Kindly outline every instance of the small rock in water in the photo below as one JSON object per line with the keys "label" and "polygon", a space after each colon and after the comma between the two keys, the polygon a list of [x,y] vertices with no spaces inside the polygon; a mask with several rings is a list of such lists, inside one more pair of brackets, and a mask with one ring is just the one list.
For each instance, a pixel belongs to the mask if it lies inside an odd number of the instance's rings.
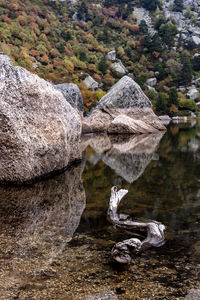
{"label": "small rock in water", "polygon": [[114,292],[110,291],[108,292],[107,292],[99,294],[94,294],[89,296],[85,296],[87,297],[83,300],[118,300],[118,298]]}

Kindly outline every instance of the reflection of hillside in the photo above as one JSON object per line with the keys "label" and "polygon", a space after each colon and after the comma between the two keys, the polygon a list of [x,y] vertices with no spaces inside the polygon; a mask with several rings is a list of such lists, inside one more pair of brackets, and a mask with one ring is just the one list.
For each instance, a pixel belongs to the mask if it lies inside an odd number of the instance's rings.
{"label": "reflection of hillside", "polygon": [[[0,197],[1,241],[1,253],[7,253],[8,249],[10,253],[9,260],[5,264],[0,266],[3,270],[8,264],[10,269],[17,270],[24,269],[24,272],[27,273],[26,269],[33,273],[43,270],[53,262],[55,257],[61,254],[65,247],[67,242],[70,241],[79,224],[81,216],[85,207],[85,193],[81,178],[81,165],[69,169],[63,173],[48,180],[36,183],[32,186],[8,188],[4,187],[0,187],[1,199]],[[13,283],[9,283],[10,275],[3,271],[4,277],[0,277],[0,284],[6,282],[7,287]]]}
{"label": "reflection of hillside", "polygon": [[138,179],[144,171],[146,167],[152,159],[154,153],[164,133],[159,133],[153,134],[145,134],[132,136],[126,135],[97,135],[84,137],[84,144],[87,139],[87,145],[89,145],[93,148],[95,152],[90,155],[89,160],[94,166],[100,159],[107,165],[111,168],[120,176],[124,178],[127,182],[131,183]]}

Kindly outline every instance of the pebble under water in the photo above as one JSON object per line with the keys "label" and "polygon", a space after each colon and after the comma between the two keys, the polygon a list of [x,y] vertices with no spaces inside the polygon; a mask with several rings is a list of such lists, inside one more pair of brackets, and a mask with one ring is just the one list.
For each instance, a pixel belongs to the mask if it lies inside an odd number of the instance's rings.
{"label": "pebble under water", "polygon": [[[194,121],[186,124],[171,124],[165,134],[132,136],[87,135],[82,137],[83,160],[81,164],[72,167],[61,174],[30,186],[18,187],[0,187],[0,299],[85,299],[110,299],[185,299],[189,300],[200,299],[200,285],[199,281],[200,257],[200,123]],[[133,237],[133,233],[115,227],[107,221],[107,211],[109,203],[111,187],[115,185],[129,191],[120,204],[118,213],[130,215],[132,219],[143,220],[155,220],[164,224],[167,228],[165,233],[166,243],[158,248],[153,247],[133,257],[131,264],[122,266],[113,262],[111,258],[112,247],[118,242]]]}

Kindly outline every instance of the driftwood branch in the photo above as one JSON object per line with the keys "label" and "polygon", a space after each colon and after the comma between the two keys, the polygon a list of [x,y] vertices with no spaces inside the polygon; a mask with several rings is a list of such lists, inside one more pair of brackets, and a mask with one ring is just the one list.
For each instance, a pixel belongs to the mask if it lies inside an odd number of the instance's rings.
{"label": "driftwood branch", "polygon": [[114,260],[120,263],[125,264],[130,263],[132,255],[136,254],[145,250],[153,246],[158,247],[162,246],[165,242],[164,232],[165,226],[159,222],[153,221],[134,221],[130,219],[129,215],[119,214],[117,212],[118,206],[123,197],[128,193],[128,190],[124,190],[122,189],[118,191],[116,186],[111,188],[111,194],[108,212],[108,218],[111,223],[116,227],[131,230],[138,230],[147,232],[147,237],[143,240],[136,238],[131,238],[118,243],[113,247],[111,254]]}

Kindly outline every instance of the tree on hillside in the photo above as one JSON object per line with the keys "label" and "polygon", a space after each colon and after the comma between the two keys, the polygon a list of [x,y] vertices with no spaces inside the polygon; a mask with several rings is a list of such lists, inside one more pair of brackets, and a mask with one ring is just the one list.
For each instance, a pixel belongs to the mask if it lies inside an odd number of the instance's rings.
{"label": "tree on hillside", "polygon": [[182,71],[182,82],[185,84],[190,84],[192,79],[192,65],[190,60],[190,56],[188,52],[186,51],[187,50],[183,51],[181,58],[182,66],[183,64]]}
{"label": "tree on hillside", "polygon": [[173,103],[177,108],[178,106],[178,95],[177,91],[175,87],[172,87],[170,90],[169,95],[169,99],[168,103],[170,107]]}
{"label": "tree on hillside", "polygon": [[170,21],[165,24],[163,24],[160,26],[159,33],[165,43],[170,47],[172,46],[174,42],[174,38],[175,36],[178,32],[177,26],[171,23],[171,21]]}
{"label": "tree on hillside", "polygon": [[139,33],[142,35],[147,35],[148,33],[148,28],[147,24],[145,20],[142,20],[139,25]]}
{"label": "tree on hillside", "polygon": [[192,79],[192,67],[191,63],[189,59],[186,59],[183,64],[182,71],[182,80],[184,84],[190,84]]}
{"label": "tree on hillside", "polygon": [[161,113],[165,113],[166,109],[167,109],[167,105],[166,100],[163,94],[161,93],[159,93],[158,98],[156,102],[156,111]]}
{"label": "tree on hillside", "polygon": [[166,21],[165,21],[164,17],[159,17],[156,21],[154,27],[156,30],[159,30],[161,25],[164,24],[165,24]]}
{"label": "tree on hillside", "polygon": [[80,6],[77,12],[77,18],[80,20],[86,21],[88,17],[88,8],[85,2],[83,1]]}
{"label": "tree on hillside", "polygon": [[142,4],[142,6],[148,10],[153,11],[154,11],[158,8],[157,7],[161,8],[162,7],[161,2],[162,1],[156,0],[141,0]]}
{"label": "tree on hillside", "polygon": [[80,51],[79,55],[79,59],[82,61],[87,61],[87,56],[85,52],[86,51]]}
{"label": "tree on hillside", "polygon": [[161,38],[160,38],[158,33],[155,33],[152,38],[151,40],[150,51],[152,52],[154,51],[161,52],[163,51],[163,47],[162,43]]}
{"label": "tree on hillside", "polygon": [[184,0],[175,0],[174,3],[174,11],[181,12],[182,12],[183,8],[184,8],[183,1]]}
{"label": "tree on hillside", "polygon": [[193,69],[196,71],[200,71],[200,54],[195,56],[194,55],[192,62]]}
{"label": "tree on hillside", "polygon": [[107,64],[105,56],[103,56],[98,65],[98,69],[104,74],[105,74],[107,69],[108,69],[108,64]]}

